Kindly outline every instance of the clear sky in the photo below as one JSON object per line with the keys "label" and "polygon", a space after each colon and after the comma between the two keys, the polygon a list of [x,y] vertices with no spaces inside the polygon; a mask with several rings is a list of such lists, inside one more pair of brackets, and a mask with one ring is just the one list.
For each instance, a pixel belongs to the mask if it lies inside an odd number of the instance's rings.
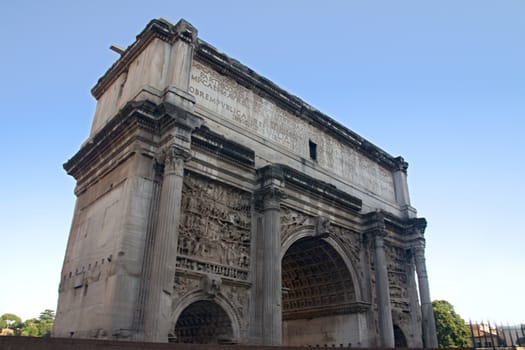
{"label": "clear sky", "polygon": [[5,1],[0,12],[0,104],[2,164],[0,175],[0,247],[3,274],[0,284],[0,314],[11,312],[25,318],[36,317],[45,308],[56,309],[57,292],[61,268],[74,207],[74,181],[61,167],[87,138],[96,102],[89,92],[99,78],[119,56],[108,48],[112,44],[128,47],[151,18],[164,17],[174,22],[183,17],[198,28],[200,37],[394,155],[401,155],[410,163],[409,182],[412,204],[427,221],[427,260],[432,299],[448,299],[464,319],[525,323],[525,231],[522,224],[525,211],[525,0],[355,1],[154,1],[35,1]]}

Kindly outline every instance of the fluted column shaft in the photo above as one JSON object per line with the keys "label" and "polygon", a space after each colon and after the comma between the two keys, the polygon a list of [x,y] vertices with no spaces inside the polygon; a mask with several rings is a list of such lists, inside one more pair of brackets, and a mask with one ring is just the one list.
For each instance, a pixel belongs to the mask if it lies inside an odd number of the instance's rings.
{"label": "fluted column shaft", "polygon": [[280,257],[281,253],[280,218],[280,200],[284,193],[279,188],[270,188],[264,190],[262,207],[263,217],[263,232],[262,247],[263,251],[262,272],[262,301],[263,305],[262,310],[262,328],[263,344],[268,345],[281,345],[282,341],[282,288],[281,265]]}
{"label": "fluted column shaft", "polygon": [[157,223],[155,234],[149,287],[145,313],[145,341],[166,342],[168,338],[170,324],[173,283],[176,265],[179,221],[180,221],[181,198],[183,182],[184,163],[189,157],[188,152],[171,144],[163,153],[164,163],[164,173],[162,183]]}
{"label": "fluted column shaft", "polygon": [[425,348],[438,348],[438,344],[434,316],[430,294],[428,277],[426,268],[424,242],[414,246],[414,254],[416,270],[418,280],[419,292],[421,304],[422,321],[423,339]]}
{"label": "fluted column shaft", "polygon": [[392,317],[392,313],[389,288],[388,272],[384,247],[384,232],[381,231],[374,234],[375,278],[377,304],[378,308],[380,346],[386,348],[393,348],[395,344]]}

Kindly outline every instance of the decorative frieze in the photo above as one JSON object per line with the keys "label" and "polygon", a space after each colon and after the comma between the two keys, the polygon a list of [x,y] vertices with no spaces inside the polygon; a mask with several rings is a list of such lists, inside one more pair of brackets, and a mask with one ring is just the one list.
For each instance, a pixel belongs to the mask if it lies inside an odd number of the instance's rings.
{"label": "decorative frieze", "polygon": [[249,250],[250,252],[251,198],[249,194],[234,188],[189,172],[184,176],[184,184],[182,192],[182,210],[183,214],[179,230],[179,237],[177,267],[196,271],[214,273],[233,278],[247,279],[247,270],[250,264]]}
{"label": "decorative frieze", "polygon": [[405,311],[410,311],[410,302],[408,292],[408,283],[407,266],[409,262],[408,258],[408,254],[406,249],[388,244],[385,247],[385,251],[388,263],[388,276],[391,301],[393,307]]}

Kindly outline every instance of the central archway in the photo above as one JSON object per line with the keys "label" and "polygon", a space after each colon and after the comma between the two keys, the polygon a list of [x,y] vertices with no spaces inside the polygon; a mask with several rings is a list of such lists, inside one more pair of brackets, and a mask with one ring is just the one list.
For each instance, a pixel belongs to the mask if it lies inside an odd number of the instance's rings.
{"label": "central archway", "polygon": [[346,346],[360,343],[359,320],[356,310],[356,290],[353,279],[348,267],[339,253],[328,242],[321,238],[307,237],[298,240],[289,247],[282,259],[282,281],[283,293],[282,298],[283,320],[283,344],[290,346]]}
{"label": "central archway", "polygon": [[177,321],[175,327],[176,342],[181,343],[211,344],[226,343],[231,343],[234,336],[231,321],[225,311],[215,302],[207,300],[203,300],[194,302],[184,309]]}

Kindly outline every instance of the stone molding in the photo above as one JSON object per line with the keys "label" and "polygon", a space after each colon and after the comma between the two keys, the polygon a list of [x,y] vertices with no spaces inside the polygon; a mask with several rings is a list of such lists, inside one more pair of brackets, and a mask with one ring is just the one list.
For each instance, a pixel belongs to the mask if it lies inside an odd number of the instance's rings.
{"label": "stone molding", "polygon": [[396,166],[396,170],[401,171],[406,174],[409,166],[408,162],[405,161],[403,157],[399,156],[394,159],[394,161]]}
{"label": "stone molding", "polygon": [[386,237],[387,233],[384,213],[380,211],[376,211],[367,214],[364,216],[366,221],[365,224],[366,229],[365,230],[365,235],[370,238],[380,237],[382,238]]}
{"label": "stone molding", "polygon": [[[92,91],[93,96],[98,99],[105,91],[143,50],[155,38],[171,43],[181,40],[195,46],[194,57],[215,69],[219,72],[232,78],[240,84],[250,89],[259,95],[268,98],[291,113],[312,123],[321,129],[326,130],[352,148],[389,169],[393,171],[400,169],[400,161],[354,132],[340,124],[333,119],[319,111],[302,100],[284,90],[268,79],[261,76],[239,62],[219,51],[211,45],[197,37],[198,30],[182,18],[175,26],[165,19],[153,19],[137,37],[136,41],[126,49],[122,55],[98,81]],[[403,159],[401,167],[408,164]]]}
{"label": "stone molding", "polygon": [[191,154],[189,151],[174,144],[172,144],[162,150],[160,157],[159,157],[164,165],[164,174],[170,174],[172,173],[178,176],[182,177],[184,173],[184,163],[191,159]]}
{"label": "stone molding", "polygon": [[98,81],[91,91],[93,96],[98,100],[109,86],[117,79],[119,75],[127,70],[129,65],[146,47],[150,42],[157,38],[166,42],[171,43],[181,40],[192,45],[196,45],[198,32],[197,29],[184,19],[182,19],[175,25],[164,19],[153,19],[148,24],[144,30],[138,35],[136,41],[126,49],[119,59],[114,63]]}
{"label": "stone molding", "polygon": [[234,141],[227,139],[222,135],[215,133],[205,126],[204,125],[192,134],[191,140],[192,148],[195,146],[199,147],[214,155],[234,162],[240,165],[251,167],[255,166],[255,153],[253,150]]}
{"label": "stone molding", "polygon": [[426,219],[424,218],[415,218],[410,220],[410,225],[411,225],[410,229],[411,233],[421,237],[423,237],[426,229],[427,223]]}
{"label": "stone molding", "polygon": [[393,171],[399,168],[398,162],[394,157],[336,121],[308,104],[297,97],[284,90],[268,79],[259,75],[236,60],[219,51],[214,47],[201,39],[197,39],[197,45],[195,49],[194,57],[206,65],[210,66],[218,72],[231,78],[241,85],[253,91],[260,96],[269,99],[287,111],[300,118],[304,119],[313,124],[320,129],[326,131],[360,153]]}
{"label": "stone molding", "polygon": [[[123,157],[130,156],[130,152],[140,151],[148,153],[152,158],[157,157],[155,149],[160,147],[159,143],[153,137],[167,134],[175,128],[176,132],[172,138],[190,147],[191,132],[201,126],[203,122],[201,118],[168,103],[156,104],[149,101],[129,102],[100,130],[83,144],[78,152],[62,165],[67,173],[76,179],[80,190],[96,180],[88,180],[91,176],[101,177],[119,164],[124,160],[114,161],[118,153],[127,152]],[[135,141],[140,141],[144,146],[142,150],[136,146],[130,147]],[[173,143],[168,136],[164,142]],[[91,169],[98,169],[96,175]],[[137,130],[146,131],[149,135]],[[106,159],[112,159],[112,162],[107,162]]]}
{"label": "stone molding", "polygon": [[284,181],[282,169],[277,165],[272,164],[264,167],[257,170],[257,174],[259,178],[260,188],[254,193],[255,205],[256,209],[264,211],[269,210],[279,210],[281,200],[287,197],[284,188]]}
{"label": "stone molding", "polygon": [[325,216],[318,216],[316,219],[316,223],[315,227],[314,236],[315,237],[327,238],[330,234],[330,227],[331,221],[330,223],[330,218]]}
{"label": "stone molding", "polygon": [[338,189],[335,186],[307,175],[286,165],[280,164],[273,165],[281,168],[281,169],[286,186],[293,186],[310,194],[325,199],[331,203],[336,204],[341,207],[352,211],[360,211],[362,207],[362,200]]}
{"label": "stone molding", "polygon": [[273,209],[278,210],[280,207],[280,201],[288,196],[286,195],[284,190],[278,187],[274,186],[269,186],[260,190],[255,193],[256,207],[262,210],[271,210]]}
{"label": "stone molding", "polygon": [[151,117],[151,112],[154,107],[153,103],[146,102],[142,103],[129,103],[103,128],[95,135],[86,141],[75,155],[62,165],[69,175],[73,176],[77,182],[77,187],[75,191],[77,195],[118,166],[134,153],[141,152],[154,158],[154,153],[149,150],[157,146],[152,136],[158,132],[158,122]]}

